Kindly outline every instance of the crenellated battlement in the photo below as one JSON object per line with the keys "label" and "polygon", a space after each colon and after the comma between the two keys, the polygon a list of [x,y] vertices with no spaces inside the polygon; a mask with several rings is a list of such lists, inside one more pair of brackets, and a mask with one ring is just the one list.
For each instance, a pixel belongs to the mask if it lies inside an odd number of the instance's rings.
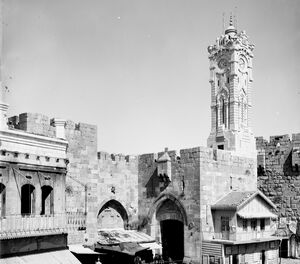
{"label": "crenellated battlement", "polygon": [[54,125],[51,122],[50,118],[44,115],[36,113],[21,113],[21,114],[14,116],[8,118],[8,125],[10,129],[22,130],[23,131],[30,133],[54,138],[55,137],[56,137]]}
{"label": "crenellated battlement", "polygon": [[295,133],[293,134],[292,135],[292,139],[291,139],[289,134],[278,135],[272,136],[269,137],[269,140],[267,140],[262,137],[256,137],[256,145],[257,149],[268,147],[278,147],[279,145],[282,146],[293,144],[300,144],[300,133]]}
{"label": "crenellated battlement", "polygon": [[100,151],[96,153],[99,161],[100,160],[104,162],[115,162],[113,163],[122,162],[129,163],[136,162],[138,158],[138,156],[134,155],[126,155],[119,153],[119,154],[104,152],[106,151]]}
{"label": "crenellated battlement", "polygon": [[[8,123],[9,129],[14,130],[21,130],[32,134],[44,136],[53,138],[60,137],[57,133],[57,122],[55,118],[49,118],[48,116],[37,113],[23,113],[18,115],[14,116],[8,118]],[[59,119],[61,126],[67,133],[72,134],[77,132],[78,133],[92,132],[92,133],[96,134],[97,126],[79,122],[80,123],[76,123],[70,120]]]}
{"label": "crenellated battlement", "polygon": [[[203,146],[191,148],[185,149],[180,149],[179,151],[175,150],[167,150],[167,152],[173,162],[183,163],[188,161],[192,159],[205,160],[208,162],[220,162],[225,163],[223,162],[241,163],[241,164],[246,162],[250,164],[254,165],[254,159],[250,157],[242,156],[237,153],[233,151],[218,149],[211,148]],[[156,162],[165,152],[159,152],[157,153],[151,153],[143,154],[139,155],[139,159],[142,159],[146,161]]]}
{"label": "crenellated battlement", "polygon": [[[256,146],[258,153],[258,167],[262,170],[267,169],[271,167],[276,170],[289,170],[297,172],[299,170],[300,160],[300,133],[292,134],[292,138],[287,134],[282,135],[270,136],[269,141],[261,137],[256,137]],[[260,174],[264,172],[262,171],[261,170]]]}

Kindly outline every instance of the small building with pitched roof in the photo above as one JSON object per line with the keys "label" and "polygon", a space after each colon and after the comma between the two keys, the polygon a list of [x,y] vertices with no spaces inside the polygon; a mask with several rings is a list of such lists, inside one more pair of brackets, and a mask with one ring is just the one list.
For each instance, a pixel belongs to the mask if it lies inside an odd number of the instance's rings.
{"label": "small building with pitched roof", "polygon": [[225,264],[227,259],[231,263],[255,263],[256,259],[260,263],[277,263],[278,253],[280,238],[273,235],[276,230],[276,226],[273,223],[272,219],[276,219],[278,216],[271,211],[277,207],[261,192],[258,190],[254,191],[232,191],[222,197],[211,206],[212,216],[212,232],[205,235],[202,246],[204,262],[210,263],[217,257],[210,253],[212,248],[217,248],[219,253]]}

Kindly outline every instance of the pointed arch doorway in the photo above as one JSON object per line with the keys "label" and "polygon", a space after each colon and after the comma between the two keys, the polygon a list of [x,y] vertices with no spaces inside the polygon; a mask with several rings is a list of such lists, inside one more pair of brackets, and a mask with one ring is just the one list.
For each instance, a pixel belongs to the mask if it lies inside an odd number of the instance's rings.
{"label": "pointed arch doorway", "polygon": [[182,261],[184,257],[184,225],[186,225],[187,219],[186,214],[184,208],[178,200],[174,197],[170,195],[165,195],[157,200],[154,204],[152,211],[150,209],[150,216],[152,213],[151,235],[161,242],[162,246],[162,254],[164,259],[167,260],[170,258],[175,261]]}

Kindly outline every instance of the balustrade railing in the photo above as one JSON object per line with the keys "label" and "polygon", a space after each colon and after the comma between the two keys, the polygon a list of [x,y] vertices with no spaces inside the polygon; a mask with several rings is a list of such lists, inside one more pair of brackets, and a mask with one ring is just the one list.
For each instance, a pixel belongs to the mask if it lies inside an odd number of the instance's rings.
{"label": "balustrade railing", "polygon": [[66,224],[68,229],[72,228],[75,229],[85,229],[86,227],[86,216],[84,213],[78,212],[67,212],[66,215],[66,220],[67,220]]}
{"label": "balustrade railing", "polygon": [[40,233],[68,232],[68,230],[80,230],[85,229],[86,218],[85,214],[81,213],[60,213],[62,214],[40,215],[9,215],[4,217],[0,217],[0,238],[7,237],[15,237]]}
{"label": "balustrade railing", "polygon": [[265,238],[269,237],[275,232],[271,230],[267,231],[262,231],[252,230],[254,231],[235,232],[215,232],[214,235],[215,239],[227,240],[231,240],[235,241],[240,240],[247,240]]}

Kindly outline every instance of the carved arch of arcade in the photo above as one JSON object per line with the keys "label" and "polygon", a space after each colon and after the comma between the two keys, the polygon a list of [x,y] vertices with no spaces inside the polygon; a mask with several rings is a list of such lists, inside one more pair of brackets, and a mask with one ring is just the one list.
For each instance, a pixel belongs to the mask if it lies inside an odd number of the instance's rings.
{"label": "carved arch of arcade", "polygon": [[[170,194],[163,194],[156,199],[153,204],[149,210],[148,216],[151,221],[156,213],[156,217],[160,220],[164,220],[173,219],[181,221],[186,225],[188,224],[188,220],[185,208],[182,204],[174,195]],[[161,212],[163,208],[166,208],[166,212],[168,216],[162,212]]]}
{"label": "carved arch of arcade", "polygon": [[101,203],[100,208],[97,215],[97,221],[98,229],[105,228],[118,228],[126,226],[128,222],[128,214],[124,206],[118,201],[114,199],[106,199]]}

